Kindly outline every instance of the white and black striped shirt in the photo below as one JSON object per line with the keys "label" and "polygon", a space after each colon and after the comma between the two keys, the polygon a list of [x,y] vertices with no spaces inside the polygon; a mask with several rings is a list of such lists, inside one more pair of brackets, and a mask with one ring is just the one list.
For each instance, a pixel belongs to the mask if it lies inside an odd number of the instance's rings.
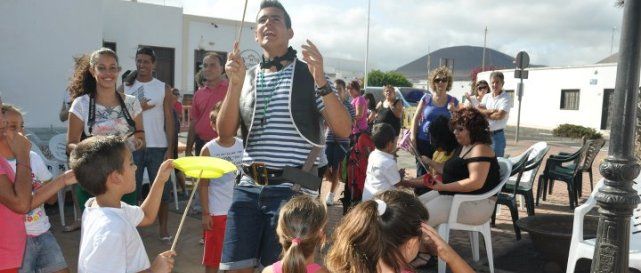
{"label": "white and black striped shirt", "polygon": [[[265,163],[270,169],[281,169],[287,166],[303,166],[313,146],[300,136],[294,125],[293,121],[290,115],[290,91],[292,84],[292,76],[294,72],[294,62],[278,72],[265,72],[261,70],[257,72],[256,93],[256,107],[252,127],[247,143],[243,158],[243,164],[251,164],[257,162]],[[316,97],[316,106],[319,112],[325,108],[321,97]]]}

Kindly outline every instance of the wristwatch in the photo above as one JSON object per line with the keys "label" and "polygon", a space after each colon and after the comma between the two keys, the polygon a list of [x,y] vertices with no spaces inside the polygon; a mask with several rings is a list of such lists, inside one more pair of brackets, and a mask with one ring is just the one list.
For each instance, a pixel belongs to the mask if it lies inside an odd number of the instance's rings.
{"label": "wristwatch", "polygon": [[333,90],[329,84],[330,83],[326,83],[324,86],[315,88],[315,92],[317,97],[322,97],[329,94],[333,92]]}

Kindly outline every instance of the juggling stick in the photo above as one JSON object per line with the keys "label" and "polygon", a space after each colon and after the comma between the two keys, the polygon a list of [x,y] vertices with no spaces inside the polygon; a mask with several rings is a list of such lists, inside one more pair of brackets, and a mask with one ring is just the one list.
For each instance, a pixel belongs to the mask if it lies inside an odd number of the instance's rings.
{"label": "juggling stick", "polygon": [[200,180],[202,176],[203,170],[201,170],[197,180],[191,194],[189,199],[182,216],[177,232],[171,247],[171,251],[174,251],[179,237],[181,233],[186,216],[190,207],[196,191],[198,190]]}
{"label": "juggling stick", "polygon": [[240,47],[240,39],[242,38],[241,36],[244,23],[246,12],[248,1],[249,0],[245,0],[243,12],[242,18],[240,24],[240,25],[236,39],[236,42],[237,40]]}

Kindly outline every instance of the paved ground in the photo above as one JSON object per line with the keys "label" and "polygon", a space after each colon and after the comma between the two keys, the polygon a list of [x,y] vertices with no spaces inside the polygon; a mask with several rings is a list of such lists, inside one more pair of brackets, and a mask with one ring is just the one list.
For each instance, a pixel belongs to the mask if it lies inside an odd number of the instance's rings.
{"label": "paved ground", "polygon": [[[536,253],[526,232],[524,232],[522,241],[516,241],[509,212],[504,207],[498,215],[496,227],[492,227],[492,241],[495,260],[496,272],[564,272],[566,268],[548,262]],[[176,260],[175,272],[200,272],[205,271],[200,264],[202,256],[202,246],[198,243],[202,232],[199,219],[195,217],[187,217],[184,228],[177,247],[178,256]],[[579,145],[579,141],[552,137],[548,132],[532,130],[521,130],[521,137],[518,143],[513,142],[513,130],[508,130],[508,146],[505,153],[513,156],[517,155],[539,140],[547,140],[551,147],[549,154],[555,154],[562,151],[568,152],[575,151]],[[61,246],[72,271],[75,272],[77,260],[80,232],[65,233],[61,232],[60,220],[56,210],[50,210],[53,231]],[[556,183],[553,194],[536,209],[536,214],[571,214],[568,204],[567,190],[564,183]],[[148,253],[151,258],[170,247],[158,241],[157,227],[148,227],[140,230]],[[454,231],[450,242],[457,251],[467,260],[472,262],[467,233]],[[332,232],[342,216],[342,207],[337,205],[329,208],[329,224],[328,233]],[[480,272],[489,272],[486,262],[484,247],[481,243],[481,261],[472,265]],[[409,174],[414,172],[413,159],[406,154],[401,156],[400,165],[407,168]],[[597,158],[593,167],[596,182],[602,177],[598,172],[598,165],[607,153],[604,148]],[[580,202],[584,202],[590,191],[588,175],[584,175],[583,184],[583,194]],[[176,230],[181,215],[173,212],[170,215],[170,230]],[[436,272],[435,268],[421,269],[420,272]],[[324,183],[322,191],[324,196],[330,184]],[[519,216],[523,217],[527,216],[524,210],[519,210]],[[67,213],[67,219],[71,222],[71,213]]]}

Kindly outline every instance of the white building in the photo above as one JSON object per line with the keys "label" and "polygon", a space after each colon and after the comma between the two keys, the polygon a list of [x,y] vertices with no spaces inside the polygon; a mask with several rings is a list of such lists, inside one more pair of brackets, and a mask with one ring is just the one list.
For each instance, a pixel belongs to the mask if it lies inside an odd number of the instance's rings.
{"label": "white building", "polygon": [[[555,67],[533,68],[529,69],[529,78],[524,81],[524,89],[521,108],[520,126],[525,127],[545,129],[555,129],[558,125],[566,123],[583,126],[600,130],[609,130],[609,122],[611,115],[609,108],[612,104],[617,67],[615,63],[602,64],[568,67]],[[514,95],[519,79],[514,79],[514,70],[499,70],[505,75],[505,82],[504,89]],[[511,110],[508,125],[513,126],[517,125],[518,99],[513,95],[514,106]],[[489,81],[490,71],[479,73],[478,78]]]}
{"label": "white building", "polygon": [[[158,78],[187,93],[192,93],[194,88],[193,75],[201,61],[198,57],[209,51],[225,53],[230,51],[240,22],[230,20],[184,15],[182,8],[118,0],[64,0],[50,1],[28,0],[2,0],[0,4],[0,35],[3,41],[0,45],[0,89],[4,101],[20,106],[27,113],[25,126],[31,128],[65,127],[58,119],[58,114],[69,78],[72,74],[74,56],[91,52],[103,46],[114,48],[124,71],[135,69],[135,51],[140,46],[151,46],[158,55],[156,73]],[[254,41],[255,23],[245,22],[241,42],[241,49],[247,63],[257,63],[262,51]]]}

